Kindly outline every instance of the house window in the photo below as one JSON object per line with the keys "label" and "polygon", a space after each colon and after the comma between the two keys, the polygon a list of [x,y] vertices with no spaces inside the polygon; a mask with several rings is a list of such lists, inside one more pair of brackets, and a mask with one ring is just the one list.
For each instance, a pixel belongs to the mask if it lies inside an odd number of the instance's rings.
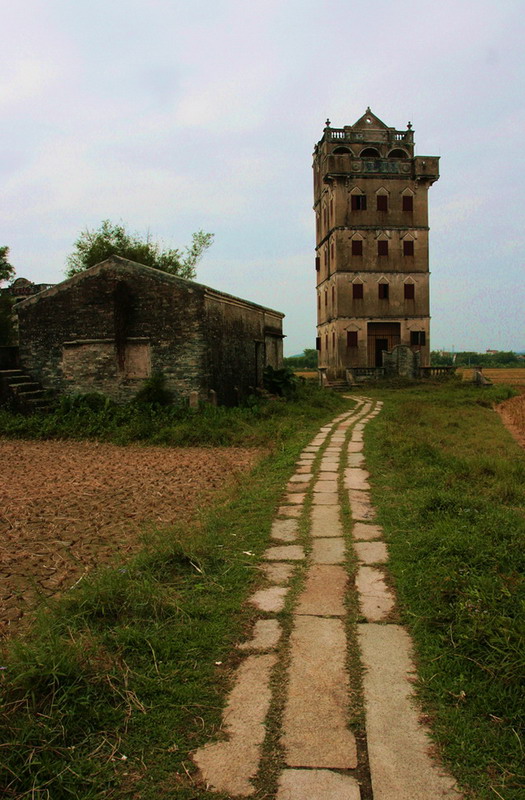
{"label": "house window", "polygon": [[377,204],[377,211],[387,212],[388,210],[388,196],[386,195],[380,194],[376,196]]}
{"label": "house window", "polygon": [[358,345],[358,332],[356,331],[347,331],[347,347],[357,347]]}
{"label": "house window", "polygon": [[411,240],[404,240],[403,243],[403,255],[406,256],[413,256],[414,254],[414,242]]}
{"label": "house window", "polygon": [[352,256],[362,256],[363,252],[363,244],[362,240],[357,239],[353,239],[351,243],[351,250]]}
{"label": "house window", "polygon": [[331,291],[332,302],[332,306],[334,306],[335,302],[335,288],[333,285]]}
{"label": "house window", "polygon": [[426,344],[426,335],[425,331],[410,331],[410,345],[423,346]]}
{"label": "house window", "polygon": [[315,267],[316,271],[320,271],[320,257],[318,256],[316,256],[315,261]]}
{"label": "house window", "polygon": [[388,256],[388,240],[378,240],[377,245],[378,245],[377,250],[378,257],[379,256]]}
{"label": "house window", "polygon": [[403,212],[412,212],[413,210],[413,196],[411,195],[403,195],[402,198],[402,208]]}
{"label": "house window", "polygon": [[335,349],[335,344],[336,340],[335,333],[334,331],[332,334],[332,347],[334,351]]}
{"label": "house window", "polygon": [[354,300],[363,299],[363,284],[361,283],[353,283],[352,286],[352,296]]}
{"label": "house window", "polygon": [[382,283],[378,284],[378,297],[379,299],[388,300],[389,296],[389,284],[387,283]]}
{"label": "house window", "polygon": [[321,350],[321,337],[316,337],[316,350],[319,351]]}
{"label": "house window", "polygon": [[415,285],[411,283],[405,283],[404,286],[404,299],[407,300],[414,300],[415,298]]}
{"label": "house window", "polygon": [[351,194],[351,210],[354,211],[362,210],[366,210],[366,194]]}

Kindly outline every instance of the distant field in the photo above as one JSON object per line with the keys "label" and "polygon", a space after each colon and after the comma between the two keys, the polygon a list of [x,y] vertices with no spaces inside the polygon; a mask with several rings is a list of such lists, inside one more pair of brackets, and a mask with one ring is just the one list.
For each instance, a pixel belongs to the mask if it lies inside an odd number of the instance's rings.
{"label": "distant field", "polygon": [[[525,386],[525,368],[484,368],[482,373],[494,383],[501,384],[507,384],[513,386]],[[472,373],[472,367],[461,367],[456,369],[456,374],[466,381],[470,380]]]}

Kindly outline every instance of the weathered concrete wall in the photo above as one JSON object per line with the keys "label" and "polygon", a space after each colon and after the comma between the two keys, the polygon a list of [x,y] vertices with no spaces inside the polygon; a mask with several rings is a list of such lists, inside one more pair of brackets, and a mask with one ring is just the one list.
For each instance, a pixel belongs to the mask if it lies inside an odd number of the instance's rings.
{"label": "weathered concrete wall", "polygon": [[17,305],[20,335],[20,358],[23,368],[46,388],[67,393],[100,392],[118,401],[131,400],[146,378],[161,371],[176,401],[188,399],[191,392],[197,392],[200,399],[206,399],[210,390],[214,390],[220,403],[234,404],[262,383],[262,374],[268,351],[270,362],[279,367],[282,361],[281,327],[283,315],[203,286],[120,258],[116,257]]}
{"label": "weathered concrete wall", "polygon": [[123,259],[108,264],[101,270],[99,266],[22,303],[17,307],[20,329],[20,357],[24,368],[45,387],[67,393],[101,392],[119,401],[130,399],[146,378],[160,370],[167,377],[167,386],[179,396],[186,396],[192,390],[202,391],[202,362],[203,344],[202,327],[204,289],[198,285],[183,281],[174,282],[170,277],[144,267],[135,268]]}
{"label": "weathered concrete wall", "polygon": [[[268,363],[277,367],[282,366],[281,316],[272,314],[269,310],[240,302],[235,298],[208,291],[206,298],[206,322],[205,326],[206,346],[206,371],[210,388],[216,390],[219,403],[234,404],[262,386],[264,366]],[[270,331],[274,331],[278,336],[272,336]]]}

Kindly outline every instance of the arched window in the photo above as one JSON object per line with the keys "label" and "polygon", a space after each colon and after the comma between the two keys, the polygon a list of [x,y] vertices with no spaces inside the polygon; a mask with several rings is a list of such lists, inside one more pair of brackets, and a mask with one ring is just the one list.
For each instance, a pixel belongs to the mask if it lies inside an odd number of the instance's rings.
{"label": "arched window", "polygon": [[338,147],[337,147],[333,150],[333,154],[352,154],[352,152],[348,147],[340,146]]}
{"label": "arched window", "polygon": [[395,148],[397,149],[394,149],[388,153],[388,158],[407,158],[408,154],[403,150],[399,148]]}
{"label": "arched window", "polygon": [[361,159],[362,158],[380,158],[380,154],[378,150],[376,148],[368,147],[363,150],[360,154]]}

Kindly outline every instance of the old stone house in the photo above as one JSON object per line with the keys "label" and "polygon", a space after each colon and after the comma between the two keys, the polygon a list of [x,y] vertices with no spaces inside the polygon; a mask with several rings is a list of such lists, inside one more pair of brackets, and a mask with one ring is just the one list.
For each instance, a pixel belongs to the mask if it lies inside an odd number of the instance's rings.
{"label": "old stone house", "polygon": [[262,384],[263,370],[267,364],[278,368],[282,362],[282,314],[191,281],[116,256],[17,304],[20,367],[45,388],[66,394],[100,392],[118,401],[131,400],[146,378],[161,371],[176,400],[184,400],[194,391],[204,400],[216,393],[218,403],[234,405]]}
{"label": "old stone house", "polygon": [[439,158],[435,156],[415,156],[412,125],[400,131],[388,126],[368,109],[355,124],[333,129],[328,121],[314,152],[314,205],[316,224],[317,344],[320,365],[332,379],[343,378],[347,369],[372,370],[383,367],[383,353],[402,345],[414,352],[423,367],[429,364],[429,321],[428,189],[439,177]]}

